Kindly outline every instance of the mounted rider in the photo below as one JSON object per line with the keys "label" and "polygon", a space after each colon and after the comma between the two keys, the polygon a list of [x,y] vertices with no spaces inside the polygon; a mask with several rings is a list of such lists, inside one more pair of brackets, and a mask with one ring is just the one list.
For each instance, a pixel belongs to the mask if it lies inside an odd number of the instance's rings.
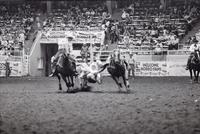
{"label": "mounted rider", "polygon": [[115,62],[116,63],[120,65],[123,65],[125,68],[125,75],[127,80],[128,78],[128,72],[130,65],[129,67],[129,63],[128,63],[125,55],[122,55],[120,49],[117,49],[113,50],[113,51],[110,55],[106,61],[107,64],[111,64],[111,60],[112,58]]}
{"label": "mounted rider", "polygon": [[53,55],[51,59],[52,67],[52,73],[48,76],[52,77],[55,76],[55,72],[56,68],[57,65],[62,68],[63,68],[63,62],[65,61],[63,61],[65,57],[69,57],[68,58],[72,63],[74,67],[73,70],[74,68],[73,72],[74,70],[75,75],[77,75],[76,66],[76,61],[72,56],[71,54],[70,56],[70,48],[66,49],[66,48],[65,44],[59,44],[58,47],[58,51],[54,56]]}
{"label": "mounted rider", "polygon": [[115,61],[116,62],[120,64],[125,66],[126,70],[128,70],[129,66],[129,64],[128,63],[125,55],[122,55],[120,49],[115,49],[113,52],[113,57]]}
{"label": "mounted rider", "polygon": [[189,51],[191,52],[187,62],[186,70],[190,69],[189,68],[189,65],[191,62],[196,52],[198,57],[199,57],[200,43],[199,45],[197,40],[194,40],[192,45],[190,46]]}

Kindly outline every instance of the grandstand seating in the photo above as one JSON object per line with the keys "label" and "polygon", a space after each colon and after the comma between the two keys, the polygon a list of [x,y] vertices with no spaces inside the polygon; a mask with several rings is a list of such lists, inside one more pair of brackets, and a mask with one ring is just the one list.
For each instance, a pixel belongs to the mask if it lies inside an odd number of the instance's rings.
{"label": "grandstand seating", "polygon": [[[155,49],[157,44],[162,44],[164,50],[178,49],[180,48],[176,45],[178,44],[180,39],[188,32],[190,26],[198,19],[199,19],[199,10],[197,5],[197,7],[193,5],[193,9],[194,7],[196,8],[196,12],[191,13],[192,7],[189,12],[188,10],[186,13],[182,13],[186,10],[181,9],[183,5],[174,7],[170,7],[164,12],[159,9],[159,4],[150,3],[146,3],[142,1],[140,2],[142,3],[135,3],[131,6],[132,8],[131,10],[130,7],[125,9],[126,10],[123,11],[128,13],[127,17],[121,21],[121,27],[119,27],[121,32],[121,41],[118,45],[118,47],[124,49],[122,48],[127,49],[127,48],[136,50]],[[123,45],[125,41],[124,40],[125,36],[123,35],[126,34],[128,33],[129,37],[129,46]],[[175,12],[176,11],[172,10],[176,8],[178,10]],[[190,21],[187,19],[190,18]],[[154,41],[153,43],[151,42]]]}
{"label": "grandstand seating", "polygon": [[1,28],[0,35],[0,54],[3,55],[8,55],[6,54],[18,56],[22,54],[22,52],[21,52],[24,46],[24,42],[26,38],[27,39],[29,34],[31,31],[33,22],[34,22],[35,13],[36,9],[34,8],[29,4],[24,3],[24,4],[13,5],[7,6],[9,5],[3,5],[3,3],[0,7],[0,30]]}
{"label": "grandstand seating", "polygon": [[81,8],[80,9],[81,4],[80,6],[76,5],[76,6],[71,5],[70,7],[68,4],[69,8],[67,9],[53,9],[53,13],[49,14],[43,26],[45,30],[46,27],[47,29],[51,27],[53,31],[54,30],[92,30],[101,29],[101,25],[102,21],[108,14],[107,10],[102,6],[93,5],[95,6],[88,8],[85,7]]}
{"label": "grandstand seating", "polygon": [[[47,15],[42,23],[43,38],[48,36],[48,31],[75,30],[105,30],[106,35],[106,39],[105,44],[109,45],[109,42],[118,44],[118,47],[123,49],[142,50],[154,50],[159,44],[164,50],[179,49],[180,47],[179,40],[186,34],[192,25],[192,23],[199,18],[199,8],[193,4],[194,5],[188,4],[187,6],[191,8],[187,8],[181,3],[175,3],[173,7],[169,7],[165,10],[161,9],[160,6],[159,0],[155,1],[151,0],[144,0],[142,1],[133,3],[133,4],[123,10],[127,16],[121,20],[113,20],[105,7],[105,4],[95,2],[95,4],[87,5],[84,6],[79,3],[74,4],[73,2],[67,5],[67,8],[59,7],[54,7],[51,13]],[[5,54],[9,51],[21,51],[23,46],[20,42],[24,42],[19,38],[25,36],[24,38],[27,38],[29,33],[31,32],[32,26],[35,21],[37,21],[36,8],[33,3],[32,5],[26,3],[20,5],[14,6],[8,10],[8,6],[7,8],[6,5],[1,5],[0,28],[2,29],[0,38],[1,40],[0,50],[0,54]],[[10,53],[14,55],[14,52]]]}

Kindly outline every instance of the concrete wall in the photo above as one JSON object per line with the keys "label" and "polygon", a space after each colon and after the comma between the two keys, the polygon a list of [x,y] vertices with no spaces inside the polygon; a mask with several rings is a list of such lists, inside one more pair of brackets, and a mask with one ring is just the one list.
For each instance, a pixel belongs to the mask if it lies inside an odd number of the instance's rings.
{"label": "concrete wall", "polygon": [[38,32],[37,36],[33,44],[29,57],[29,72],[30,76],[42,76],[44,75],[43,70],[44,72],[43,61],[44,58],[42,54],[42,49],[40,44],[41,32]]}

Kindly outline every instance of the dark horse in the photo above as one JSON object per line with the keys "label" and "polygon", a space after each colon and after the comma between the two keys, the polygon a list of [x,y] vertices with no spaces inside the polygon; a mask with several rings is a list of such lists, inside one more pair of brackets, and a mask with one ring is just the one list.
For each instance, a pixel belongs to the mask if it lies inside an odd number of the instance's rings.
{"label": "dark horse", "polygon": [[119,89],[119,92],[121,92],[122,85],[119,81],[119,78],[122,77],[123,81],[127,91],[128,92],[130,91],[129,88],[128,76],[125,75],[127,75],[126,72],[126,67],[128,66],[127,63],[120,63],[119,61],[115,61],[114,58],[111,58],[110,61],[110,63],[108,63],[103,66],[101,71],[99,72],[102,72],[106,67],[108,72],[116,83]]}
{"label": "dark horse", "polygon": [[62,90],[61,81],[61,76],[62,78],[65,82],[67,87],[67,91],[68,93],[71,87],[74,88],[74,77],[76,77],[75,72],[76,71],[74,71],[76,67],[75,62],[76,61],[72,61],[69,55],[67,55],[63,52],[58,52],[55,57],[55,59],[52,64],[52,68],[56,70],[54,70],[54,75],[57,76],[57,77],[59,81],[59,90]]}
{"label": "dark horse", "polygon": [[[200,59],[197,52],[196,52],[192,55],[191,62],[189,64],[189,68],[191,81],[193,81],[197,83],[198,83],[198,79],[200,70]],[[193,77],[193,72],[194,74],[194,80]]]}

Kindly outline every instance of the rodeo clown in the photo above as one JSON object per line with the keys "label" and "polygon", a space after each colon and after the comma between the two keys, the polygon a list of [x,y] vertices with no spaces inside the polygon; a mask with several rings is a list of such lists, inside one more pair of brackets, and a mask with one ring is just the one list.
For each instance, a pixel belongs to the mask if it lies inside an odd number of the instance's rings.
{"label": "rodeo clown", "polygon": [[96,83],[97,82],[99,84],[101,84],[101,74],[99,72],[100,69],[103,65],[101,61],[100,62],[100,57],[101,56],[97,55],[95,56],[94,57],[94,61],[89,64],[86,62],[85,62],[82,64],[78,65],[77,69],[80,75],[79,76],[80,79],[82,79],[86,78],[88,81],[88,82],[92,83]]}
{"label": "rodeo clown", "polygon": [[[63,60],[65,58],[61,58],[63,55],[64,52],[65,55],[64,56],[68,56],[69,60],[71,60],[73,65],[74,65],[74,70],[73,70],[75,74],[75,75],[79,75],[78,74],[76,70],[76,61],[70,53],[71,52],[70,47],[67,47],[66,49],[66,44],[59,44],[58,47],[58,52],[53,56],[52,56],[51,60],[52,68],[51,66],[52,70],[52,73],[48,76],[51,77],[55,76],[56,68],[57,65],[61,67],[62,68],[63,68],[63,64],[62,66]],[[68,37],[68,40],[72,39]]]}

